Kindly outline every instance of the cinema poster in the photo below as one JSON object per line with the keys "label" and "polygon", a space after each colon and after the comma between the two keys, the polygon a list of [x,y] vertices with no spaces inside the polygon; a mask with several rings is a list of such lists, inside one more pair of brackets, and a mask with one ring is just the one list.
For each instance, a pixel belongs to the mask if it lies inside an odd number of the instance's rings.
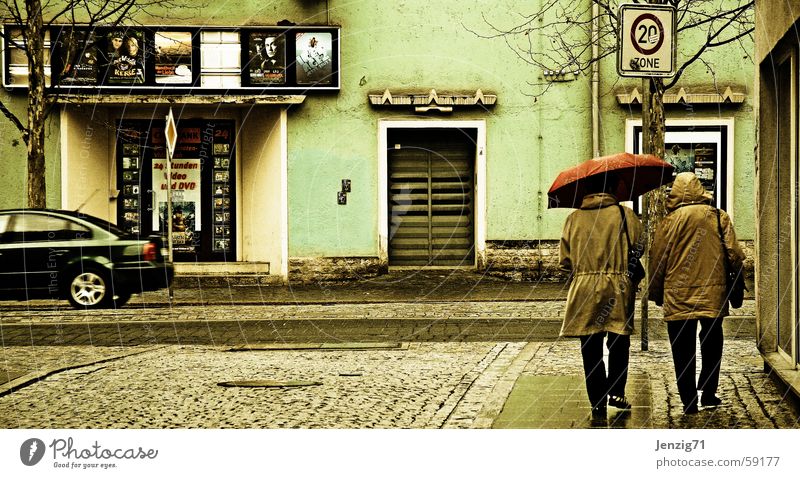
{"label": "cinema poster", "polygon": [[108,68],[105,82],[112,85],[133,85],[144,84],[145,80],[144,71],[144,32],[136,30],[114,30],[107,34],[105,56]]}
{"label": "cinema poster", "polygon": [[333,61],[332,34],[328,32],[304,32],[296,34],[295,40],[296,54],[296,75],[297,83],[303,85],[313,85],[324,86],[333,84]]}
{"label": "cinema poster", "polygon": [[174,32],[156,32],[154,38],[155,54],[154,58],[155,80],[156,84],[192,84],[192,33],[187,31],[176,31]]}
{"label": "cinema poster", "polygon": [[248,41],[249,45],[248,60],[248,69],[249,81],[251,85],[282,85],[286,83],[286,44],[284,35],[273,31],[257,31],[249,33]]}
{"label": "cinema poster", "polygon": [[94,31],[90,31],[68,28],[62,30],[59,35],[56,46],[61,68],[57,80],[60,85],[96,85],[98,80],[98,72],[99,66],[96,37]]}
{"label": "cinema poster", "polygon": [[153,215],[152,227],[154,231],[166,231],[166,221],[167,185],[171,182],[173,207],[173,238],[177,239],[183,243],[188,243],[187,238],[194,237],[194,232],[201,231],[201,159],[173,159],[171,167],[172,182],[167,180],[166,159],[152,159],[152,189],[155,193],[155,201],[159,206],[159,215]]}

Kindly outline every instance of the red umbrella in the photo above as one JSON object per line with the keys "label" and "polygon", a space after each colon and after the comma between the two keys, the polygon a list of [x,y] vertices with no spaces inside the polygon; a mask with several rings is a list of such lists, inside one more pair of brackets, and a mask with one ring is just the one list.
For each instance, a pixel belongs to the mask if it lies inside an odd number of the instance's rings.
{"label": "red umbrella", "polygon": [[612,155],[591,159],[561,172],[553,183],[548,193],[549,204],[547,208],[579,208],[585,193],[586,178],[613,173],[619,180],[619,184],[614,194],[619,201],[628,201],[662,185],[673,181],[673,166],[654,155],[649,155],[625,153],[618,153]]}

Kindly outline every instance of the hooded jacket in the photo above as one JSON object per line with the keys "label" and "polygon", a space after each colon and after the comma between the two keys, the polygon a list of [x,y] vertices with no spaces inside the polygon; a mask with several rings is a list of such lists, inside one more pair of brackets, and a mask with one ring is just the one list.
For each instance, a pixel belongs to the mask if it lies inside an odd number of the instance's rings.
{"label": "hooded jacket", "polygon": [[734,269],[741,269],[745,256],[737,241],[733,226],[727,213],[719,209],[720,222],[724,240],[724,249],[717,222],[717,209],[710,205],[712,197],[704,188],[694,173],[678,173],[667,199],[667,215],[659,225],[654,236],[649,258],[650,280],[648,297],[659,305],[663,304],[664,317],[665,321],[722,317],[728,314],[725,267],[725,254]]}
{"label": "hooded jacket", "polygon": [[[600,193],[585,196],[580,209],[573,212],[566,220],[560,244],[560,268],[571,272],[572,279],[567,298],[565,316],[561,331],[562,336],[583,336],[608,331],[628,336],[633,330],[633,320],[629,318],[627,305],[633,300],[635,293],[627,276],[627,259],[628,243],[622,228],[622,219],[616,198],[612,194]],[[637,245],[642,238],[642,224],[631,209],[623,207],[631,243]]]}

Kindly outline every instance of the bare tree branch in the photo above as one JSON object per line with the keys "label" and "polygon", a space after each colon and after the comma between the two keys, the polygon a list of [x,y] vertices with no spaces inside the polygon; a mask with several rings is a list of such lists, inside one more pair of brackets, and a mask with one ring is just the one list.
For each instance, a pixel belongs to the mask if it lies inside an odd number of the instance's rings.
{"label": "bare tree branch", "polygon": [[[24,52],[28,62],[27,124],[11,112],[0,99],[0,111],[18,130],[27,146],[28,207],[46,207],[46,192],[44,150],[46,120],[56,107],[61,99],[58,94],[46,91],[45,62],[45,35],[59,26],[64,26],[51,41],[59,43],[61,35],[73,35],[76,24],[91,31],[95,26],[112,27],[125,23],[138,24],[134,19],[139,14],[153,18],[150,9],[162,9],[173,18],[175,12],[188,7],[171,0],[24,0],[23,6],[19,0],[0,0],[0,19],[6,24],[20,25],[12,31],[1,32],[4,42]],[[62,63],[73,64],[81,51],[68,52],[68,58],[62,58]],[[52,69],[51,74],[55,82],[63,73]]]}
{"label": "bare tree branch", "polygon": [[0,111],[5,117],[11,121],[21,134],[24,142],[27,144],[28,140],[28,135],[27,130],[15,114],[9,110],[2,100],[0,100]]}
{"label": "bare tree branch", "polygon": [[[543,70],[566,70],[586,72],[601,59],[615,54],[618,48],[618,31],[617,0],[570,1],[556,0],[544,0],[533,12],[520,12],[518,17],[511,19],[484,15],[484,28],[464,26],[467,30],[479,37],[489,40],[502,38],[505,44],[522,60]],[[705,39],[694,45],[682,45],[681,51],[687,58],[670,81],[670,86],[675,84],[689,67],[708,50],[750,37],[753,32],[754,0],[727,0],[727,8],[720,7],[719,0],[671,0],[659,2],[672,5],[676,8],[679,32],[705,31]],[[597,19],[599,27],[597,43],[600,51],[597,59],[591,56],[592,37],[591,23],[594,19],[591,13],[591,4],[598,4],[600,12]],[[641,0],[633,3],[645,4],[650,2]]]}

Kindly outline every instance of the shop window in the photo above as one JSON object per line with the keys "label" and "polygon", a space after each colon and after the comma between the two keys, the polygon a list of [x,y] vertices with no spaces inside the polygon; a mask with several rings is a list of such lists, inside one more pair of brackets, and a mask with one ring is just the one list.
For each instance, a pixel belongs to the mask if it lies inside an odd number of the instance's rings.
{"label": "shop window", "polygon": [[173,256],[176,261],[224,261],[235,257],[235,168],[235,149],[234,124],[229,121],[199,120],[179,120],[177,127],[178,136],[171,167],[171,180],[167,179],[165,136],[163,122],[156,124],[146,120],[132,120],[120,122],[117,137],[118,214],[118,224],[128,232],[143,236],[154,234],[164,236],[168,228],[167,187],[172,188],[172,220]]}
{"label": "shop window", "polygon": [[[728,178],[732,171],[733,152],[728,143],[729,136],[732,132],[732,120],[715,124],[688,121],[677,124],[667,124],[665,134],[665,160],[675,167],[675,174],[682,172],[693,172],[713,197],[713,205],[730,212]],[[642,127],[637,125],[633,129],[633,153],[641,153]],[[640,211],[640,204],[635,204],[635,210]]]}

